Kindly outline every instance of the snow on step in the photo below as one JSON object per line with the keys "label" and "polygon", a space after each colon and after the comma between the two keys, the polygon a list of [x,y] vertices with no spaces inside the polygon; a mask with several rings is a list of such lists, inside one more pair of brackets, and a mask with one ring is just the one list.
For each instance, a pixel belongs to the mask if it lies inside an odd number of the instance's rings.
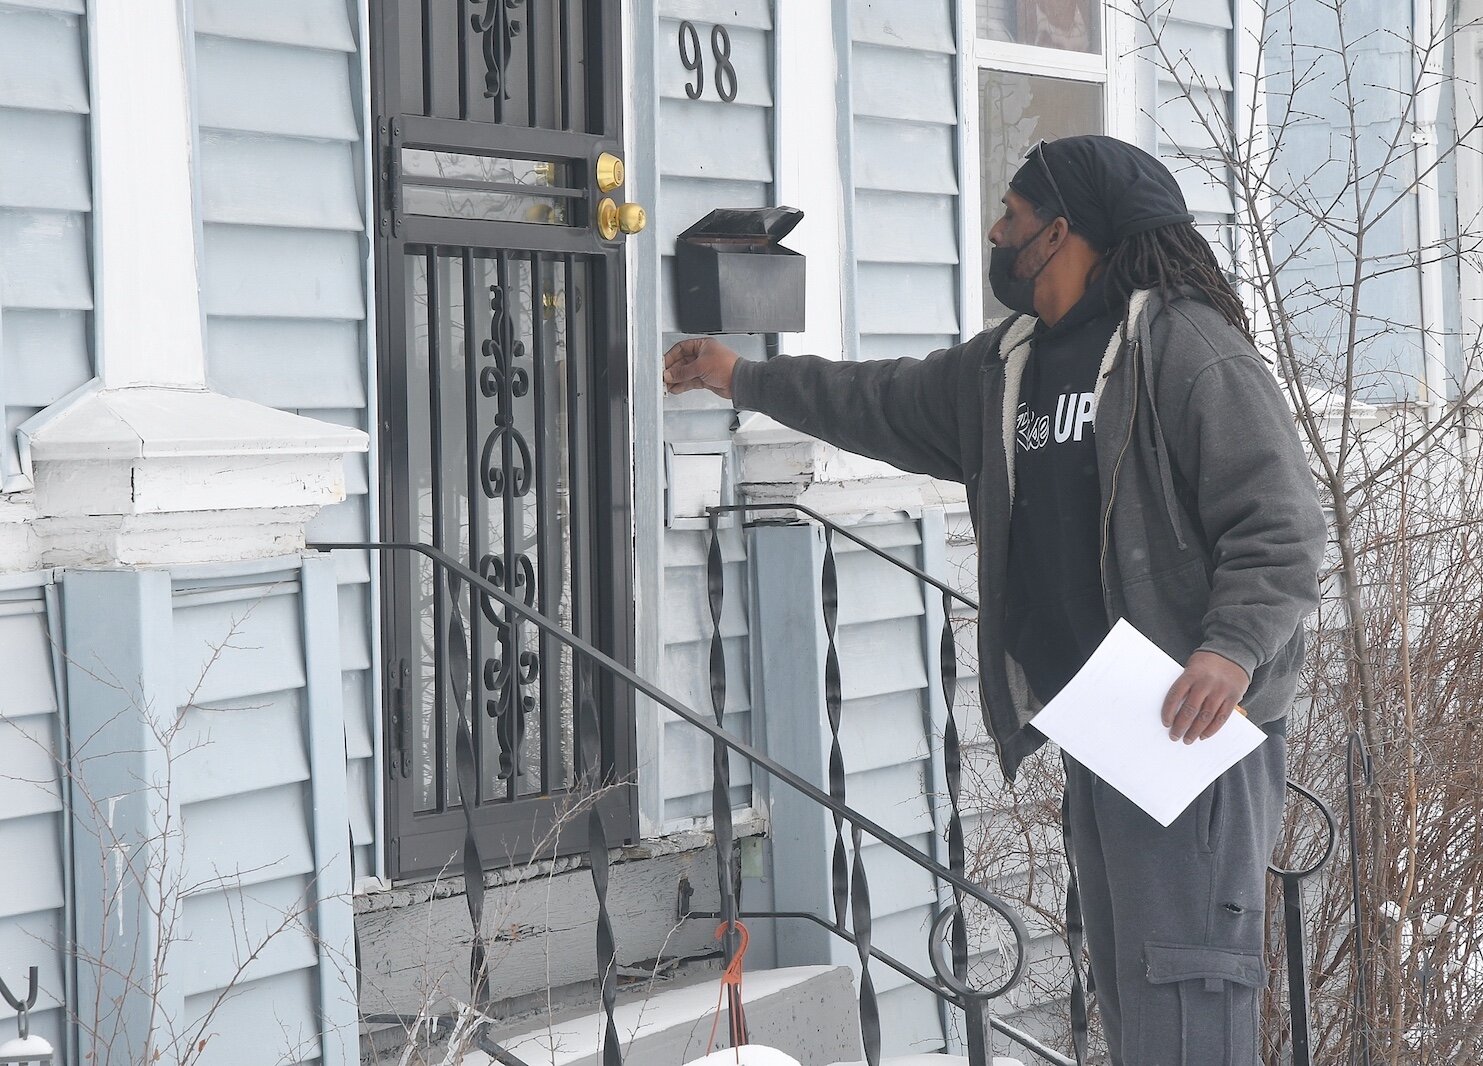
{"label": "snow on step", "polygon": [[[880,1066],[969,1066],[967,1057],[938,1054],[914,1055],[882,1058]],[[1024,1066],[1020,1060],[996,1055],[992,1061],[992,1066]],[[835,1063],[831,1066],[868,1066],[864,1061]]]}
{"label": "snow on step", "polygon": [[689,1063],[685,1066],[802,1066],[797,1060],[775,1049],[759,1045],[749,1044],[737,1048],[723,1049]]}
{"label": "snow on step", "polygon": [[[750,1037],[765,1049],[781,1047],[790,1058],[813,1063],[844,1060],[860,1054],[857,1006],[851,971],[847,967],[813,966],[748,972],[742,986]],[[696,983],[657,991],[651,996],[618,1006],[615,1019],[626,1061],[652,1066],[681,1066],[705,1055],[717,1005],[719,974]],[[493,1038],[517,1058],[538,1066],[598,1066],[598,1049],[606,1017],[597,1012],[517,1034],[497,1032]],[[463,1060],[465,1066],[493,1066],[493,1060],[481,1052],[470,1052]],[[723,1016],[717,1036],[725,1037],[726,1020]],[[775,1062],[759,1058],[757,1066],[775,1066]],[[731,1063],[736,1063],[736,1050],[729,1051]]]}

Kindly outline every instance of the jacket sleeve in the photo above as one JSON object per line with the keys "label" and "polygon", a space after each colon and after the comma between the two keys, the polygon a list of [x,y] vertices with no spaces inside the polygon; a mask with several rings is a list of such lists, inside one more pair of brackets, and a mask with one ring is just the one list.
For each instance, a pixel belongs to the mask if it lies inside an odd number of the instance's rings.
{"label": "jacket sleeve", "polygon": [[790,427],[849,451],[884,461],[902,469],[947,480],[965,481],[960,404],[972,409],[970,397],[978,396],[978,366],[972,342],[935,352],[928,357],[843,363],[812,356],[778,356],[764,363],[738,362],[733,381],[733,401],[736,408],[761,412]]}
{"label": "jacket sleeve", "polygon": [[1199,351],[1187,373],[1173,375],[1180,388],[1189,385],[1181,407],[1169,412],[1179,429],[1171,442],[1177,463],[1192,486],[1213,567],[1211,596],[1203,621],[1203,650],[1213,651],[1237,663],[1249,674],[1274,659],[1319,601],[1318,578],[1328,531],[1311,471],[1297,435],[1293,417],[1270,370],[1246,340],[1222,321],[1218,326],[1197,324],[1173,308],[1168,346]]}

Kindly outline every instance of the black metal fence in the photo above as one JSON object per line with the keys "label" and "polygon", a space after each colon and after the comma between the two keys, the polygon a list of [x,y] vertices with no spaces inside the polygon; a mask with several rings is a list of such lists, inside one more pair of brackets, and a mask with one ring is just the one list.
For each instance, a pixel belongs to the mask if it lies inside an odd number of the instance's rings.
{"label": "black metal fence", "polygon": [[[871,966],[885,965],[964,1013],[969,1066],[989,1066],[994,1031],[1053,1066],[1075,1066],[1075,1060],[990,1014],[986,1005],[1018,984],[1027,963],[1028,933],[1014,907],[967,878],[961,813],[962,751],[953,711],[957,685],[957,648],[952,624],[954,603],[977,611],[979,605],[942,581],[803,506],[750,504],[711,509],[707,588],[712,627],[709,667],[711,715],[691,708],[441,550],[419,543],[325,543],[310,546],[322,550],[365,549],[415,553],[430,561],[448,582],[444,662],[451,675],[443,689],[457,705],[456,765],[460,777],[475,772],[468,713],[471,661],[458,591],[467,590],[471,612],[492,600],[571,651],[576,665],[576,745],[581,778],[578,794],[611,786],[601,759],[597,674],[650,699],[711,738],[713,749],[712,814],[720,905],[718,912],[691,912],[687,917],[721,921],[723,954],[729,967],[739,950],[737,922],[744,919],[797,920],[820,926],[855,948],[860,964],[859,1001],[862,1043],[869,1066],[880,1063],[880,1015]],[[843,692],[836,638],[839,618],[839,586],[833,545],[842,537],[907,572],[943,597],[943,625],[939,645],[942,693],[948,710],[943,740],[948,794],[947,865],[941,864],[847,804],[845,793],[846,768],[840,738]],[[830,731],[827,792],[722,728],[728,689],[720,622],[726,594],[719,537],[721,515],[766,511],[800,514],[822,526],[825,544],[819,591],[827,643],[824,676],[825,711]],[[739,903],[740,861],[733,843],[731,758],[739,757],[831,813],[835,829],[830,878],[832,913],[744,910]],[[929,933],[928,955],[933,973],[923,974],[873,944],[870,890],[861,849],[868,838],[906,859],[951,891],[952,903],[941,909]],[[599,805],[589,805],[587,843],[597,907],[596,960],[605,1024],[602,1066],[621,1066],[624,1057],[614,1017],[617,989],[617,944],[608,905],[608,842]],[[1293,1066],[1308,1064],[1306,982],[1300,881],[1318,871],[1333,852],[1334,820],[1327,808],[1309,791],[1290,782],[1291,789],[1322,812],[1330,837],[1321,857],[1304,870],[1274,870],[1283,883],[1294,1036]],[[975,988],[969,981],[970,952],[964,907],[970,900],[990,910],[1008,928],[1014,942],[1004,977],[989,988]],[[481,932],[483,863],[471,819],[463,850],[463,869],[474,936],[470,977],[475,1006],[482,1009],[489,1001],[489,977]],[[522,1066],[514,1056],[484,1038],[479,1045],[504,1064]],[[729,1003],[734,1038],[746,1038],[739,1001]]]}

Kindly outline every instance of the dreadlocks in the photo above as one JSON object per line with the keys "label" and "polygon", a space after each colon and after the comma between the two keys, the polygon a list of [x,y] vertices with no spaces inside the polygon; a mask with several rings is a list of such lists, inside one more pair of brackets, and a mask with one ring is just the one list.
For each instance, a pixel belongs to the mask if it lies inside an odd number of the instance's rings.
{"label": "dreadlocks", "polygon": [[1175,290],[1187,287],[1217,310],[1250,341],[1254,341],[1246,311],[1240,299],[1222,272],[1207,241],[1190,222],[1178,222],[1130,235],[1108,249],[1104,260],[1109,302],[1118,309],[1125,308],[1133,292],[1140,289],[1156,289],[1167,302]]}

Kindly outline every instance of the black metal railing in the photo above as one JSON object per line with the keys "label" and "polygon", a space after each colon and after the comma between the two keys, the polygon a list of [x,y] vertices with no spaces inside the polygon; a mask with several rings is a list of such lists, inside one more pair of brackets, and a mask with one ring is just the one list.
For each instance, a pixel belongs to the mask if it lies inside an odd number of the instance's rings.
{"label": "black metal railing", "polygon": [[[447,577],[451,592],[458,583],[468,588],[471,597],[489,597],[572,650],[577,659],[578,759],[584,773],[582,790],[593,791],[615,783],[602,780],[597,741],[600,732],[591,672],[595,667],[708,735],[714,746],[713,814],[722,920],[730,934],[722,940],[728,966],[736,953],[735,922],[745,916],[738,907],[739,861],[732,844],[732,809],[728,787],[730,758],[734,755],[832,813],[841,831],[847,824],[856,851],[846,896],[853,926],[847,929],[838,885],[834,919],[810,916],[855,945],[867,970],[862,982],[863,1002],[875,1003],[867,972],[870,958],[909,974],[911,969],[870,945],[869,898],[859,853],[866,836],[908,860],[950,888],[956,900],[971,899],[991,910],[1011,929],[1014,945],[1008,976],[991,989],[973,989],[963,980],[962,971],[934,961],[937,982],[916,973],[912,978],[946,1002],[973,1014],[975,1005],[1003,994],[1019,981],[1027,961],[1028,933],[1018,913],[1000,898],[970,881],[962,872],[942,865],[871,819],[728,732],[719,724],[725,703],[725,671],[718,638],[713,632],[711,679],[714,721],[694,710],[439,549],[426,544],[403,542],[325,542],[308,545],[315,550],[403,551],[423,555]],[[622,1066],[622,1051],[616,1028],[617,952],[608,905],[608,847],[606,834],[597,805],[589,805],[588,851],[597,903],[597,960],[605,1029],[602,1066]],[[446,668],[454,675],[445,689],[456,703],[456,759],[472,765],[468,704],[470,658],[457,595],[449,597]],[[488,1003],[489,977],[482,936],[482,858],[473,832],[466,835],[462,865],[474,933],[470,977],[474,1007],[482,1010]],[[1070,1060],[996,1020],[994,1027],[1058,1066],[1072,1066]],[[709,572],[715,595],[720,595],[719,553],[713,540]],[[878,1014],[874,1039],[865,1033],[867,1060],[873,1066],[879,1062]],[[988,1066],[986,1056],[970,1059],[974,1066]],[[955,982],[942,981],[942,973],[953,973]],[[515,1057],[501,1049],[502,1062]]]}
{"label": "black metal railing", "polygon": [[[809,507],[793,502],[738,504],[712,508],[711,558],[719,563],[716,516],[768,512],[803,515],[824,530],[825,552],[820,578],[820,596],[828,640],[825,689],[833,741],[830,769],[831,792],[843,802],[843,767],[837,768],[840,684],[835,639],[838,615],[838,589],[833,550],[834,537],[842,537],[911,576],[942,595],[942,631],[940,637],[940,677],[945,707],[944,760],[950,805],[947,834],[950,870],[966,876],[960,802],[961,776],[961,744],[954,714],[957,674],[956,636],[953,627],[954,603],[978,615],[978,602],[929,573],[902,560]],[[862,950],[861,1013],[875,1015],[872,984],[864,973],[872,956],[940,995],[957,992],[958,1000],[947,999],[965,1010],[970,1064],[989,1061],[983,1038],[990,1028],[1056,1066],[1074,1066],[1074,1062],[984,1012],[983,1001],[965,982],[968,956],[966,923],[956,886],[954,904],[940,912],[930,935],[930,959],[939,982],[936,986],[883,954]],[[1337,837],[1336,819],[1325,803],[1309,789],[1289,779],[1287,789],[1300,801],[1313,807],[1323,826],[1323,843],[1316,858],[1303,867],[1285,868],[1269,864],[1269,872],[1279,879],[1282,891],[1291,1034],[1291,1066],[1311,1066],[1310,1021],[1302,882],[1322,869],[1334,854]],[[1078,1015],[1085,1022],[1085,994],[1078,979],[1073,990],[1073,1028]],[[837,908],[843,874],[838,843],[833,873]],[[952,951],[951,966],[944,966],[939,949],[949,925]],[[851,888],[864,879],[856,846],[856,868],[850,875]],[[848,941],[855,942],[838,921],[829,928]],[[712,616],[719,617],[715,588],[710,589]],[[773,917],[812,918],[792,913]],[[868,945],[868,909],[865,930]]]}
{"label": "black metal railing", "polygon": [[[977,612],[978,604],[944,582],[804,506],[792,503],[739,505],[710,509],[707,591],[712,625],[709,670],[711,717],[696,711],[440,550],[426,544],[377,542],[311,544],[310,548],[399,551],[421,554],[443,572],[449,584],[447,668],[455,675],[444,689],[458,702],[457,761],[472,760],[467,713],[469,657],[456,586],[467,586],[472,610],[477,598],[491,598],[573,651],[576,662],[577,752],[584,790],[605,788],[598,751],[600,731],[593,679],[594,668],[653,701],[711,738],[713,747],[712,813],[720,907],[717,912],[688,912],[688,918],[721,920],[723,954],[729,968],[738,952],[737,921],[748,919],[802,920],[823,928],[855,948],[859,958],[862,1043],[869,1066],[880,1063],[879,1011],[870,964],[880,962],[964,1013],[969,1066],[989,1066],[992,1031],[1054,1066],[1076,1066],[1075,1060],[988,1013],[985,1004],[1016,986],[1027,964],[1028,932],[1013,906],[971,881],[965,871],[965,844],[961,821],[962,751],[954,714],[957,679],[956,641],[952,623],[955,603]],[[916,578],[942,595],[943,627],[939,646],[942,694],[947,710],[944,738],[944,769],[948,787],[947,866],[940,864],[847,804],[841,736],[843,697],[837,648],[838,582],[833,543],[841,536]],[[727,731],[723,725],[728,685],[720,622],[725,595],[719,532],[723,513],[794,512],[820,524],[825,534],[820,594],[826,640],[824,694],[830,737],[827,793]],[[796,911],[745,911],[740,905],[740,864],[733,841],[730,759],[734,754],[832,814],[835,838],[831,866],[832,916]],[[873,945],[869,884],[862,854],[866,836],[908,860],[951,890],[952,902],[940,910],[929,934],[930,977]],[[617,950],[608,902],[608,840],[597,805],[589,805],[588,851],[597,903],[596,953],[604,1017],[603,1066],[622,1066],[622,1050],[616,1028]],[[1334,818],[1325,805],[1309,791],[1289,781],[1289,787],[1319,810],[1330,834],[1321,858],[1303,870],[1273,870],[1283,881],[1294,1040],[1293,1066],[1307,1066],[1307,988],[1299,883],[1322,867],[1334,850]],[[1008,926],[1015,940],[1007,976],[989,989],[968,984],[970,956],[964,906],[969,899],[986,907]],[[463,865],[474,933],[470,979],[476,1009],[487,1005],[489,982],[481,933],[482,861],[473,832],[466,837]],[[507,1066],[525,1065],[482,1033],[477,1044]],[[736,989],[728,1009],[734,1027],[744,1024]]]}
{"label": "black metal railing", "polygon": [[[968,983],[970,956],[964,893],[956,884],[951,885],[952,903],[939,911],[929,933],[929,956],[935,981],[873,947],[869,886],[858,831],[853,832],[848,848],[843,823],[836,815],[831,874],[834,921],[799,912],[745,912],[743,918],[801,919],[816,923],[857,948],[860,967],[859,1008],[866,1061],[874,1066],[880,1055],[879,1010],[870,964],[874,958],[964,1012],[966,1053],[972,1066],[991,1061],[989,1030],[993,1030],[1056,1066],[1073,1066],[1075,1062],[985,1011],[985,1002],[1005,993],[1018,981],[1023,969],[1023,942],[1018,946],[1020,956],[1010,977],[994,988],[979,991]],[[823,554],[819,578],[819,598],[825,637],[824,702],[830,733],[828,776],[830,795],[842,804],[846,802],[846,773],[841,744],[843,689],[837,643],[839,616],[839,585],[835,554],[835,537],[844,538],[912,576],[941,595],[943,621],[939,644],[940,687],[945,708],[943,762],[948,802],[946,833],[948,870],[966,880],[965,838],[961,818],[962,748],[954,713],[958,680],[958,656],[953,622],[955,602],[976,611],[978,605],[942,580],[902,560],[808,507],[794,503],[747,503],[710,508],[709,572],[720,574],[719,520],[722,515],[773,512],[805,515],[823,530]],[[718,652],[722,588],[714,576],[707,584],[714,623],[711,668],[724,670],[724,660]],[[944,947],[950,947],[950,958],[943,958]]]}

